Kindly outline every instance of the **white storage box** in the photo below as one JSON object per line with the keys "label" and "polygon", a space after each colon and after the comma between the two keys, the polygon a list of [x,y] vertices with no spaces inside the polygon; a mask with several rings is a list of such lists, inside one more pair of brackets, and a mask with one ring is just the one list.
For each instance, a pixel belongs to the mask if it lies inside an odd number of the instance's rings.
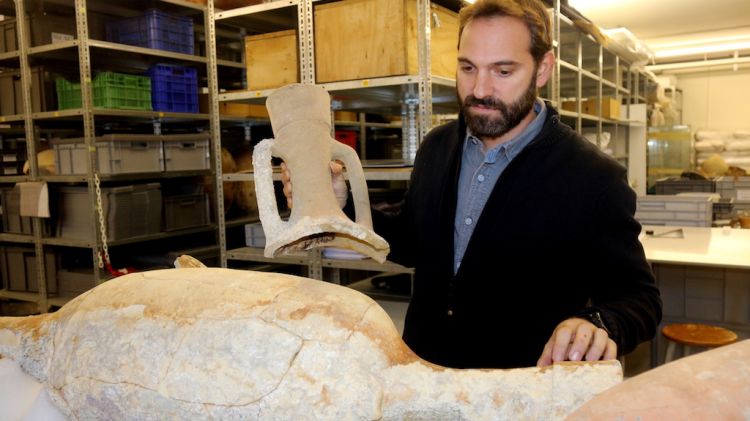
{"label": "white storage box", "polygon": [[[102,136],[96,137],[96,157],[99,169],[99,174],[115,174],[157,172],[162,172],[162,147],[161,136],[153,135],[111,134]],[[87,149],[83,138],[75,138],[73,139],[52,139],[51,144],[55,152],[55,163],[59,174],[87,174]]]}
{"label": "white storage box", "polygon": [[702,196],[649,195],[637,197],[637,206],[635,217],[641,224],[648,225],[667,225],[690,226],[710,227],[712,222],[713,206],[712,197]]}
{"label": "white storage box", "polygon": [[265,235],[263,229],[262,224],[258,222],[259,223],[245,224],[245,230],[246,246],[253,247],[264,248],[266,243]]}
{"label": "white storage box", "polygon": [[161,137],[163,142],[164,154],[164,171],[206,170],[210,169],[210,158],[209,133],[198,133],[196,134],[172,135],[165,135]]}

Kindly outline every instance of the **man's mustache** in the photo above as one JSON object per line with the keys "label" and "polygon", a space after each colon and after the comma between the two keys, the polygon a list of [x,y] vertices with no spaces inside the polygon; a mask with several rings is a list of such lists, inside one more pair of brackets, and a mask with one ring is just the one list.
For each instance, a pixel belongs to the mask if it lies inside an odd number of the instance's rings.
{"label": "man's mustache", "polygon": [[489,97],[478,99],[472,95],[468,95],[463,102],[464,107],[473,106],[483,106],[489,108],[498,110],[502,110],[504,106],[501,100],[493,97]]}

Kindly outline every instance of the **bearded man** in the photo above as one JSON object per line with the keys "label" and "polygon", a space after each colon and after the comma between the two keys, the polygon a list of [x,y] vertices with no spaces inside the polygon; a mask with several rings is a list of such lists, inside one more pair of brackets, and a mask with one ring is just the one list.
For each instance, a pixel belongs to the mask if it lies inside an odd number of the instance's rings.
{"label": "bearded man", "polygon": [[[433,129],[426,137],[417,154],[408,190],[398,214],[373,214],[375,230],[391,243],[390,260],[415,268],[413,293],[405,319],[404,340],[420,357],[443,366],[459,368],[506,368],[548,364],[561,361],[612,359],[629,352],[654,336],[662,315],[662,302],[638,237],[641,227],[634,218],[636,195],[627,182],[626,169],[561,122],[557,110],[537,97],[537,90],[547,83],[555,64],[547,12],[540,0],[481,0],[460,10],[457,92],[461,110],[459,120]],[[285,192],[290,200],[291,185],[285,173]]]}

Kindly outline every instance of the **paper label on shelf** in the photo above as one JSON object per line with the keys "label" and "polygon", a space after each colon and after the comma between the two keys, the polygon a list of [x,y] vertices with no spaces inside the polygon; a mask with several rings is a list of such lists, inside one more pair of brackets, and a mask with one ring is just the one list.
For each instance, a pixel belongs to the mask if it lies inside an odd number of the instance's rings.
{"label": "paper label on shelf", "polygon": [[51,40],[53,44],[55,43],[73,40],[76,38],[73,35],[53,32],[51,34]]}
{"label": "paper label on shelf", "polygon": [[20,207],[20,216],[30,216],[50,218],[49,203],[49,197],[47,183],[43,182],[23,182],[21,183],[17,183],[17,187],[20,188],[20,198],[21,202]]}
{"label": "paper label on shelf", "polygon": [[737,189],[737,195],[736,200],[739,201],[750,201],[750,189]]}

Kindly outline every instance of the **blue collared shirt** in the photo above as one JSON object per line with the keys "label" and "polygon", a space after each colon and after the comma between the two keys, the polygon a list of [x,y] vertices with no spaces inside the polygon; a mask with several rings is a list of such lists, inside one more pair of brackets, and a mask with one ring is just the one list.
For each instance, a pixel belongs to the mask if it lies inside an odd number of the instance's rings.
{"label": "blue collared shirt", "polygon": [[469,241],[483,209],[499,177],[509,164],[537,135],[541,131],[547,111],[543,101],[537,98],[534,108],[537,116],[518,136],[491,149],[485,153],[482,141],[468,132],[464,143],[458,185],[456,217],[454,223],[454,274],[458,271]]}

